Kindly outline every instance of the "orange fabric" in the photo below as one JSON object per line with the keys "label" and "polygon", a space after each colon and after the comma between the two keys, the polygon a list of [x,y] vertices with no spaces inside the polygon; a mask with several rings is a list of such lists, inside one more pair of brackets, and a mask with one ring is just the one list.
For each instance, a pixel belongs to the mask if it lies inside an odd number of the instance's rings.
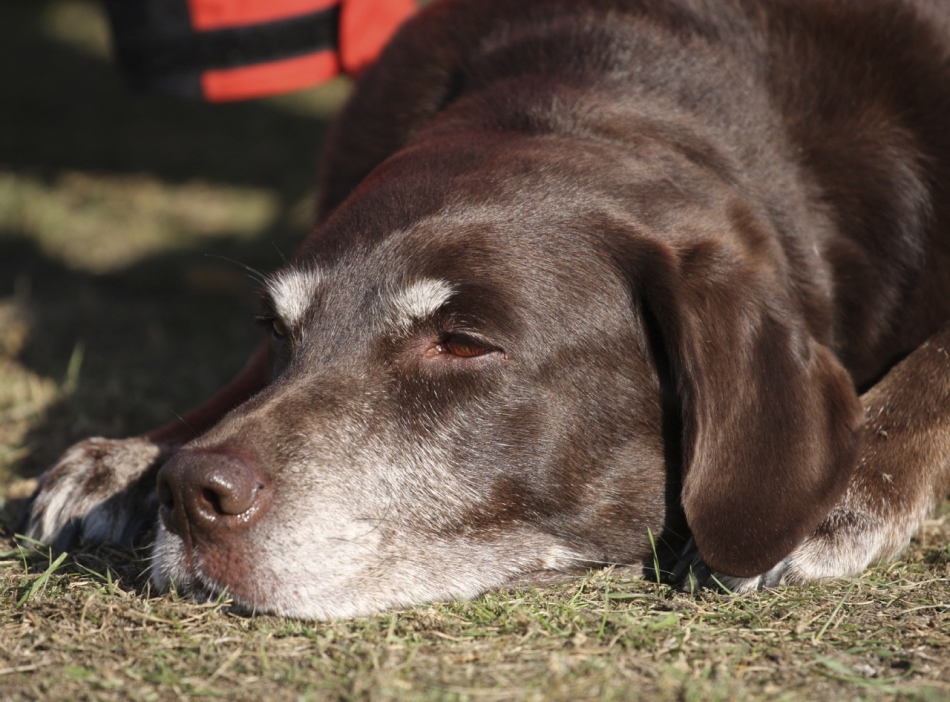
{"label": "orange fabric", "polygon": [[417,8],[417,0],[342,0],[340,14],[339,43],[340,62],[343,70],[349,73],[358,73],[376,60],[380,52],[398,28]]}
{"label": "orange fabric", "polygon": [[335,53],[328,50],[300,57],[234,68],[206,71],[202,73],[201,80],[202,93],[207,101],[220,102],[263,97],[301,89],[326,81],[339,73],[339,61]]}
{"label": "orange fabric", "polygon": [[199,31],[204,31],[244,26],[286,19],[327,9],[338,4],[340,0],[188,0],[192,26]]}

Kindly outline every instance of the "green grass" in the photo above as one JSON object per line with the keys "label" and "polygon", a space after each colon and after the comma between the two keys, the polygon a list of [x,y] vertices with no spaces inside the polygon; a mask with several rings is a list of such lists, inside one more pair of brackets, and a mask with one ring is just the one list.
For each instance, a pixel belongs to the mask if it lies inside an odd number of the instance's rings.
{"label": "green grass", "polygon": [[147,554],[104,549],[61,556],[17,547],[10,538],[15,510],[39,473],[68,445],[88,435],[126,436],[166,421],[213,392],[242,364],[255,341],[253,284],[242,265],[271,270],[294,248],[308,226],[317,153],[330,115],[348,90],[345,82],[275,100],[216,106],[131,96],[110,66],[104,22],[94,3],[8,0],[0,5],[0,86],[0,498],[0,699],[297,699],[520,700],[949,699],[950,688],[950,516],[932,519],[901,563],[877,567],[859,579],[733,598],[713,591],[690,596],[652,582],[602,572],[556,587],[495,592],[468,603],[439,603],[367,618],[321,624],[234,615],[225,601],[204,605],[147,592]]}

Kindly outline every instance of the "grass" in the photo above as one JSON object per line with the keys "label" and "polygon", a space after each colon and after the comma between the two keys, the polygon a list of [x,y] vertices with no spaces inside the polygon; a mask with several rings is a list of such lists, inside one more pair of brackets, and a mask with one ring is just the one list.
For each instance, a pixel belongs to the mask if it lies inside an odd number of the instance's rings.
{"label": "grass", "polygon": [[595,699],[949,699],[950,690],[950,511],[931,519],[902,562],[873,568],[862,578],[735,598],[711,591],[689,596],[653,582],[599,572],[558,587],[497,592],[466,603],[439,603],[367,618],[321,624],[234,615],[226,602],[200,604],[148,593],[145,554],[104,549],[60,555],[19,548],[11,538],[16,509],[40,472],[69,444],[88,435],[123,436],[162,423],[212,392],[241,365],[254,343],[252,283],[239,263],[263,270],[276,267],[304,233],[311,205],[315,159],[328,119],[348,88],[342,83],[275,100],[214,106],[131,96],[109,65],[105,27],[97,4],[77,1],[8,0],[0,5],[0,45],[7,54],[0,64],[0,362],[0,669],[0,699],[346,699],[472,700]]}
{"label": "grass", "polygon": [[927,542],[948,537],[946,522],[933,522],[906,563],[874,569],[863,578],[804,588],[790,588],[738,598],[714,592],[691,596],[645,581],[600,572],[557,587],[496,592],[471,602],[442,603],[360,619],[318,625],[269,617],[241,618],[228,612],[227,601],[204,605],[144,594],[138,573],[143,561],[108,550],[73,555],[62,562],[34,553],[8,555],[0,563],[0,687],[24,697],[159,699],[210,696],[246,699],[604,699],[732,700],[737,699],[946,699],[950,689],[946,547]]}

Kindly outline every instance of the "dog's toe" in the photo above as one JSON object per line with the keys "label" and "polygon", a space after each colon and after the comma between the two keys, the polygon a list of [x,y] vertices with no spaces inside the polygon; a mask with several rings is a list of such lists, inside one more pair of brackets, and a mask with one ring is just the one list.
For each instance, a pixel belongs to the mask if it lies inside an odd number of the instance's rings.
{"label": "dog's toe", "polygon": [[131,544],[145,525],[150,522],[157,509],[154,493],[154,477],[157,467],[170,455],[170,449],[143,439],[112,440],[101,438],[91,438],[76,444],[67,451],[56,465],[42,476],[40,486],[25,509],[20,531],[28,538],[47,544],[60,551],[68,550],[78,543],[95,544],[102,543]]}

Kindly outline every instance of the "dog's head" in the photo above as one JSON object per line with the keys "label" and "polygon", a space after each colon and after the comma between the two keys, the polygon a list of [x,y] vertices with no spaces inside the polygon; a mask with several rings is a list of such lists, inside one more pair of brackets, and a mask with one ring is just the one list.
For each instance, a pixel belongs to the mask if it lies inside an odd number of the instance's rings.
{"label": "dog's head", "polygon": [[636,564],[651,557],[651,542],[683,512],[702,553],[712,566],[731,575],[752,575],[772,566],[812,529],[844,489],[854,457],[859,407],[847,374],[804,319],[805,293],[795,292],[782,248],[766,222],[725,184],[671,150],[659,174],[650,155],[633,162],[608,146],[514,136],[484,138],[447,134],[405,151],[376,170],[313,236],[295,263],[274,275],[266,285],[264,318],[272,332],[273,383],[165,464],[158,481],[163,506],[152,579],[199,592],[227,591],[246,608],[306,617],[344,616],[439,598],[466,597],[542,571],[568,571],[604,563]]}

